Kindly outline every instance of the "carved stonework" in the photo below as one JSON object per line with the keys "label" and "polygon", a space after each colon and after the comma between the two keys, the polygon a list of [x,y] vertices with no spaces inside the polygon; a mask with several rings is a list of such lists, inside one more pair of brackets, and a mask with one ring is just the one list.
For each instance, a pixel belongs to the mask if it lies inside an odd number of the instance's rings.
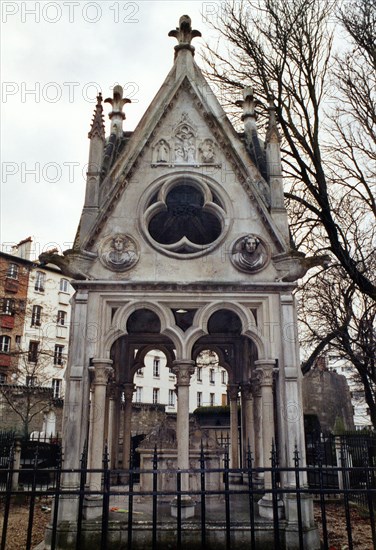
{"label": "carved stonework", "polygon": [[124,397],[126,401],[131,401],[133,396],[134,390],[135,392],[136,386],[132,383],[126,383],[122,385],[124,396]]}
{"label": "carved stonework", "polygon": [[263,367],[265,368],[260,368],[256,369],[256,375],[258,379],[258,381],[261,387],[270,386],[274,385],[273,384],[273,375],[274,369],[271,367]]}
{"label": "carved stonework", "polygon": [[241,386],[241,394],[242,398],[246,400],[250,400],[253,398],[252,391],[252,387],[251,383],[242,383]]}
{"label": "carved stonework", "polygon": [[172,368],[173,373],[176,375],[176,387],[183,386],[190,386],[190,377],[194,374],[195,370],[194,361],[187,361],[185,362],[176,362]]}
{"label": "carved stonework", "polygon": [[179,163],[196,164],[197,161],[196,156],[196,133],[188,117],[187,113],[183,113],[179,124],[175,132],[175,145],[174,156],[175,163]]}
{"label": "carved stonework", "polygon": [[164,139],[160,139],[156,144],[154,147],[153,154],[153,164],[168,164],[170,161],[170,146],[168,142]]}
{"label": "carved stonework", "polygon": [[94,385],[107,385],[107,384],[110,379],[112,375],[113,371],[112,367],[105,363],[97,363],[94,370],[95,376],[94,381]]}
{"label": "carved stonework", "polygon": [[214,163],[216,158],[215,145],[214,141],[211,139],[205,139],[202,143],[199,148],[200,156],[200,162],[204,164],[209,163],[207,164],[211,164]]}
{"label": "carved stonework", "polygon": [[237,400],[238,396],[239,388],[237,384],[229,384],[227,387],[227,391],[230,401],[234,401]]}
{"label": "carved stonework", "polygon": [[99,257],[102,264],[103,265],[110,270],[120,272],[128,270],[136,264],[139,258],[139,254],[137,245],[134,239],[127,235],[119,233],[105,238],[101,244],[99,252]]}
{"label": "carved stonework", "polygon": [[231,261],[236,268],[242,271],[250,273],[258,272],[265,268],[270,258],[266,244],[257,236],[253,234],[249,234],[236,240],[232,248],[231,255]]}

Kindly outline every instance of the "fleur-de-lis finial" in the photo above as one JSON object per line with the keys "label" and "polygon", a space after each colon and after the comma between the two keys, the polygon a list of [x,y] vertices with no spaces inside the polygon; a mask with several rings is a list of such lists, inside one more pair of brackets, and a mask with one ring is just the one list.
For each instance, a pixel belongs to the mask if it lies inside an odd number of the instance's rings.
{"label": "fleur-de-lis finial", "polygon": [[126,103],[131,103],[131,100],[127,98],[123,98],[123,89],[120,85],[116,85],[113,90],[113,98],[107,98],[103,101],[106,103],[110,103],[112,106],[112,110],[109,114],[109,118],[111,119],[111,133],[115,133],[120,136],[122,132],[122,122],[125,118],[125,113],[123,112],[123,108]]}
{"label": "fleur-de-lis finial", "polygon": [[194,47],[190,44],[193,38],[202,36],[200,31],[192,29],[191,24],[191,18],[187,15],[182,15],[179,20],[179,27],[169,32],[168,36],[174,37],[178,40],[179,44],[175,48],[175,58],[179,50],[184,49],[189,49],[194,55]]}

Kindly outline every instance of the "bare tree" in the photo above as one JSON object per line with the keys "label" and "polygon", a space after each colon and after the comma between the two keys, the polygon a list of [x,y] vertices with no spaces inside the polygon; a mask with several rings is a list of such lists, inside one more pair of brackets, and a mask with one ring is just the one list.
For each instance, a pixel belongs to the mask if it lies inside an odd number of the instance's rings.
{"label": "bare tree", "polygon": [[305,348],[311,350],[309,357],[305,360],[302,366],[303,373],[308,372],[319,355],[329,347],[335,354],[351,363],[356,369],[356,379],[364,389],[365,400],[369,409],[372,424],[376,427],[376,303],[368,296],[360,293],[353,282],[346,275],[342,268],[334,266],[328,270],[317,274],[311,279],[305,280],[300,297],[299,317],[301,326],[301,338]]}
{"label": "bare tree", "polygon": [[12,411],[13,415],[18,418],[25,436],[29,435],[32,422],[51,407],[54,397],[52,383],[54,376],[51,366],[57,359],[63,361],[63,357],[56,358],[54,350],[50,348],[50,342],[41,334],[38,340],[32,341],[32,345],[26,351],[22,345],[10,352],[11,357],[15,360],[8,372],[8,382],[0,384],[0,398],[3,403],[4,410]]}
{"label": "bare tree", "polygon": [[306,373],[319,355],[330,345],[353,364],[363,385],[373,424],[376,428],[376,381],[375,360],[376,280],[375,276],[376,210],[376,0],[347,0],[339,6],[331,0],[291,0],[287,2],[276,0],[245,0],[222,5],[222,12],[210,22],[226,40],[227,52],[222,41],[218,47],[208,47],[209,54],[205,54],[209,78],[224,90],[224,106],[233,116],[235,100],[243,87],[251,86],[259,100],[259,125],[263,126],[268,96],[273,96],[282,134],[282,149],[286,187],[285,195],[294,244],[300,250],[316,254],[323,250],[332,254],[333,262],[329,271],[317,273],[304,282],[300,293],[301,299],[300,320],[304,327],[303,342],[312,352],[302,368]]}
{"label": "bare tree", "polygon": [[[325,249],[333,254],[347,275],[361,292],[376,300],[376,287],[374,279],[364,266],[363,250],[348,244],[347,231],[360,204],[363,210],[363,222],[375,223],[373,182],[369,178],[375,170],[367,160],[375,159],[375,102],[372,98],[372,71],[351,62],[352,51],[365,48],[359,37],[364,35],[350,26],[355,11],[367,3],[374,8],[374,1],[359,0],[337,15],[349,29],[353,43],[347,55],[347,73],[341,59],[333,53],[334,20],[336,3],[331,0],[291,0],[287,3],[276,0],[244,0],[224,4],[221,13],[211,23],[227,41],[229,51],[208,46],[208,53],[203,56],[208,64],[208,77],[230,93],[232,108],[236,94],[246,86],[252,86],[261,106],[260,113],[266,112],[267,96],[273,95],[283,138],[283,161],[288,188],[286,197],[292,219],[291,225],[298,248],[305,250]],[[361,75],[361,70],[371,76],[367,97],[367,86],[364,82],[361,101],[351,93]],[[352,207],[352,213],[345,225],[342,213],[344,196]],[[363,26],[368,16],[374,23],[375,13],[371,7],[368,14],[357,22]],[[369,141],[366,155],[360,155],[364,145],[359,136],[366,140],[365,133]],[[374,57],[371,50],[364,53],[369,65]],[[375,36],[374,26],[366,40],[367,45]],[[339,79],[348,83],[347,88],[338,87]],[[367,109],[373,113],[373,118],[368,119]],[[357,121],[356,133],[351,127]],[[354,110],[354,102],[359,109]]]}

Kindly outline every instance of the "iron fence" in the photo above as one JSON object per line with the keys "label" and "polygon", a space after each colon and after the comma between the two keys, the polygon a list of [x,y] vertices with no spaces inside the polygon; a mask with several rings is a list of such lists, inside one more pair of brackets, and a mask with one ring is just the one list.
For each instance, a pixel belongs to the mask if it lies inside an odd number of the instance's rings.
{"label": "iron fence", "polygon": [[[35,450],[34,461],[26,467],[28,484],[20,484],[20,476],[26,469],[14,468],[14,447],[8,468],[4,470],[0,495],[3,518],[1,537],[1,550],[7,549],[9,519],[17,509],[19,497],[27,498],[28,508],[27,533],[22,548],[31,549],[36,505],[40,498],[52,498],[53,502],[51,521],[48,530],[48,544],[51,549],[64,548],[59,541],[60,532],[59,513],[66,500],[77,510],[70,547],[78,550],[98,548],[105,550],[112,548],[126,548],[130,550],[141,548],[200,548],[205,549],[218,548],[291,548],[286,541],[288,518],[287,508],[293,506],[295,513],[292,524],[296,534],[295,548],[307,549],[306,536],[312,526],[307,526],[306,507],[309,496],[316,501],[317,522],[321,525],[321,547],[328,550],[332,547],[332,535],[328,527],[328,508],[334,497],[343,522],[347,548],[368,548],[354,545],[353,529],[357,521],[355,500],[362,495],[362,520],[367,527],[371,543],[376,548],[375,510],[376,502],[376,467],[364,459],[362,466],[345,465],[345,456],[341,466],[329,466],[343,482],[337,487],[326,487],[328,467],[319,460],[314,466],[303,467],[297,450],[294,456],[294,465],[289,468],[278,466],[277,451],[272,450],[270,468],[255,468],[252,453],[248,452],[246,468],[230,469],[228,453],[224,455],[223,467],[214,469],[207,466],[207,453],[202,447],[198,467],[186,470],[162,469],[158,466],[159,461],[158,450],[154,450],[152,469],[143,470],[132,467],[128,470],[110,470],[106,452],[101,470],[87,469],[87,452],[83,453],[80,467],[75,470],[62,468],[60,462],[53,468],[43,469],[44,477],[40,476],[38,448]],[[96,505],[100,513],[94,522],[86,519],[85,510],[89,500]],[[270,505],[270,519],[261,518],[258,500],[262,498],[268,500]],[[98,472],[102,475],[100,487],[92,488],[87,482],[91,475]],[[87,538],[89,524],[97,529],[97,542],[94,546]],[[314,487],[309,487],[305,481],[312,471],[318,481]],[[195,514],[191,517],[184,517],[188,499],[192,504]],[[213,475],[219,476],[223,482],[219,487],[212,487],[210,481]],[[64,484],[65,475],[76,478],[76,483]],[[121,532],[121,544],[113,538],[116,530]],[[266,489],[261,482],[262,478],[270,478],[270,484]],[[185,475],[192,481],[188,490],[184,482]],[[267,531],[267,542],[259,536]],[[134,481],[140,478],[148,481],[144,484]],[[284,502],[286,516],[280,513]],[[238,542],[245,540],[247,544],[243,546]],[[358,479],[362,479],[362,483],[354,483]],[[193,534],[196,546],[192,545]]]}

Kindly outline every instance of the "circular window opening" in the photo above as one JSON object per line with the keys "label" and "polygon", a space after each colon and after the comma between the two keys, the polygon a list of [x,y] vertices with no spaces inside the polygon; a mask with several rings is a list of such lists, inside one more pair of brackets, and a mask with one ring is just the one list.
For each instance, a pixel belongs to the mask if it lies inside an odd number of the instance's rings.
{"label": "circular window opening", "polygon": [[149,224],[149,232],[153,239],[160,244],[165,245],[172,245],[180,242],[184,243],[180,248],[179,252],[190,252],[189,242],[195,245],[207,245],[213,242],[220,236],[222,229],[222,225],[220,219],[214,214],[206,209],[204,205],[204,196],[200,190],[190,185],[184,184],[173,188],[167,195],[165,201],[165,208],[154,215]]}

